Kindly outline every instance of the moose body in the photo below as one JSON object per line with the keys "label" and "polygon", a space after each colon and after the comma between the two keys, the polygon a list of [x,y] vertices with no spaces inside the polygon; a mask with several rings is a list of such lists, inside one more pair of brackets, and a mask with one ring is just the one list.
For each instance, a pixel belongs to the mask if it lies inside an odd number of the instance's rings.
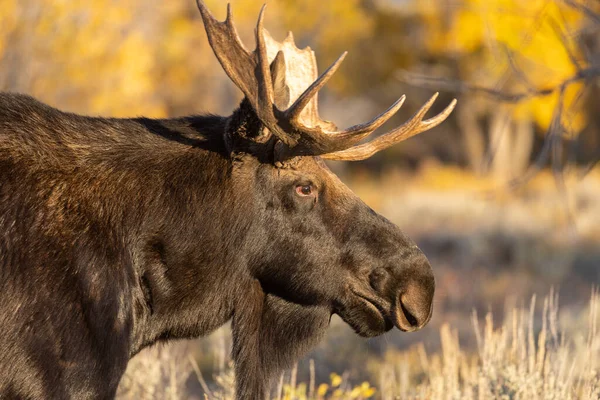
{"label": "moose body", "polygon": [[[261,185],[255,176],[235,168],[228,159],[222,138],[227,119],[218,117],[194,117],[162,121],[142,119],[123,120],[88,118],[61,112],[24,95],[0,94],[0,262],[0,327],[0,398],[112,398],[129,358],[148,345],[162,339],[196,337],[211,332],[234,316],[234,309],[254,318],[252,307],[264,307],[260,291],[245,266],[254,259],[268,259],[258,242],[273,239],[251,222],[262,213],[251,188]],[[297,329],[287,323],[303,322],[308,341],[326,327],[331,313],[322,308],[288,304],[280,314],[288,319],[279,329]],[[282,263],[294,249],[291,241],[270,256]],[[242,315],[233,329],[252,329]],[[282,306],[274,298],[265,303],[275,312]],[[248,349],[259,338],[248,334]],[[278,339],[283,346],[290,337],[287,333]],[[261,312],[265,323],[269,323],[270,313]]]}
{"label": "moose body", "polygon": [[[204,336],[231,319],[238,399],[265,399],[272,379],[320,341],[334,312],[365,338],[382,334],[395,326],[407,332],[420,328],[430,319],[434,285],[432,270],[424,255],[397,227],[362,203],[326,166],[320,158],[361,159],[400,140],[439,124],[450,112],[454,103],[438,116],[422,121],[433,100],[427,103],[407,124],[363,146],[356,143],[376,129],[400,107],[402,99],[372,122],[336,134],[332,124],[317,118],[315,93],[336,69],[332,67],[311,86],[316,76],[298,77],[284,59],[301,53],[307,65],[316,65],[312,53],[272,41],[262,27],[262,13],[257,30],[258,49],[250,54],[238,42],[230,15],[225,23],[215,21],[201,1],[199,5],[210,41],[225,71],[247,96],[230,117],[198,116],[162,120],[92,118],[62,112],[21,94],[0,94],[0,399],[112,399],[130,358],[142,349],[158,341]],[[274,45],[276,55],[267,58]]]}

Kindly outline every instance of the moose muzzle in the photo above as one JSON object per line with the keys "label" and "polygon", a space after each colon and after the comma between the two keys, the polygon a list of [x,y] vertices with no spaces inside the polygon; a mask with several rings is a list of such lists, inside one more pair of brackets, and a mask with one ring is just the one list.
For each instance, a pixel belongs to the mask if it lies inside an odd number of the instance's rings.
{"label": "moose muzzle", "polygon": [[393,311],[393,323],[399,329],[406,332],[410,332],[418,330],[427,324],[431,318],[434,292],[435,288],[435,281],[429,263],[425,261],[426,265],[422,265],[421,271],[417,276],[409,278],[397,295]]}

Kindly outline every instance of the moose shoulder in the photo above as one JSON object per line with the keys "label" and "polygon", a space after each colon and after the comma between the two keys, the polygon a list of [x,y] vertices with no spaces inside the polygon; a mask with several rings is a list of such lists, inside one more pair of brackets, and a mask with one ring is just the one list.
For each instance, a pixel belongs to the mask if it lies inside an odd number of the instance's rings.
{"label": "moose shoulder", "polygon": [[341,131],[318,116],[317,93],[339,66],[340,60],[318,77],[313,51],[296,49],[291,36],[282,43],[274,41],[262,27],[262,11],[257,28],[257,50],[248,53],[237,36],[229,10],[226,22],[217,22],[200,0],[199,6],[212,48],[230,78],[246,96],[230,117],[200,116],[161,120],[92,118],[61,112],[24,95],[0,93],[0,398],[57,399],[112,398],[130,357],[157,341],[206,335],[232,318],[233,344],[238,399],[265,399],[272,379],[318,342],[335,312],[361,336],[378,336],[394,326],[406,332],[421,328],[431,318],[434,280],[429,262],[413,242],[397,228],[364,204],[325,166],[321,159],[358,160],[441,123],[453,109],[454,102],[439,115],[424,121],[435,96],[407,123],[364,144],[358,144],[398,111],[404,98],[371,122]]}

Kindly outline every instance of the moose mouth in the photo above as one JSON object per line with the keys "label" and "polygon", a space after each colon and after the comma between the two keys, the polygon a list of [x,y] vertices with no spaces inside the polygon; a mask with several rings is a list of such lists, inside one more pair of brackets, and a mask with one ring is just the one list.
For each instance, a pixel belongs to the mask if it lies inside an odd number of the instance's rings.
{"label": "moose mouth", "polygon": [[[388,301],[377,296],[372,296],[361,292],[357,290],[352,290],[352,293],[371,310],[371,314],[377,315],[381,321],[381,326],[385,326],[384,332],[391,330],[394,326],[404,332],[411,332],[419,329],[419,326],[416,320],[400,301],[398,305],[394,306]],[[429,315],[428,320],[431,314],[431,309]]]}
{"label": "moose mouth", "polygon": [[373,297],[355,290],[352,290],[352,292],[359,300],[362,303],[369,309],[370,309],[373,315],[377,315],[379,317],[381,324],[384,328],[382,333],[391,330],[395,326],[402,330],[394,321],[394,319],[392,316],[393,313],[387,310],[391,310],[391,305],[386,301],[382,299],[377,299]]}

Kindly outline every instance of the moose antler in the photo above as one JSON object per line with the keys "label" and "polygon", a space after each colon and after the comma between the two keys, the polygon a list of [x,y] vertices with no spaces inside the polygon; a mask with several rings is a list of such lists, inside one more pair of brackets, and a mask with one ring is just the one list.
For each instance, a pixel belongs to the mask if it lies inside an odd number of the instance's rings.
{"label": "moose antler", "polygon": [[424,116],[429,110],[437,98],[440,93],[435,93],[419,110],[411,119],[399,127],[388,132],[378,137],[367,143],[344,150],[322,155],[323,158],[333,160],[357,161],[366,159],[380,151],[386,149],[399,142],[403,141],[420,133],[429,130],[443,122],[450,114],[453,110],[457,102],[455,98],[441,113],[429,119],[423,121]]}
{"label": "moose antler", "polygon": [[[325,159],[358,160],[366,158],[378,151],[438,125],[447,118],[456,104],[455,100],[440,114],[428,120],[422,121],[423,116],[431,107],[436,97],[432,97],[411,120],[400,127],[364,145],[356,145],[380,127],[398,111],[404,102],[404,95],[386,111],[367,123],[353,126],[341,131],[332,128],[332,124],[320,119],[315,111],[308,122],[302,115],[309,104],[315,104],[318,93],[338,69],[347,53],[343,54],[320,76],[285,110],[280,110],[274,103],[274,92],[270,66],[265,37],[271,38],[263,26],[265,5],[261,8],[256,29],[256,49],[252,53],[246,50],[234,26],[231,6],[228,4],[226,21],[222,22],[216,20],[201,0],[196,0],[200,11],[211,47],[228,76],[243,92],[261,121],[284,146],[278,146],[278,159],[287,159],[295,156],[322,155]],[[275,58],[275,63],[285,64],[285,51],[279,50]]]}

